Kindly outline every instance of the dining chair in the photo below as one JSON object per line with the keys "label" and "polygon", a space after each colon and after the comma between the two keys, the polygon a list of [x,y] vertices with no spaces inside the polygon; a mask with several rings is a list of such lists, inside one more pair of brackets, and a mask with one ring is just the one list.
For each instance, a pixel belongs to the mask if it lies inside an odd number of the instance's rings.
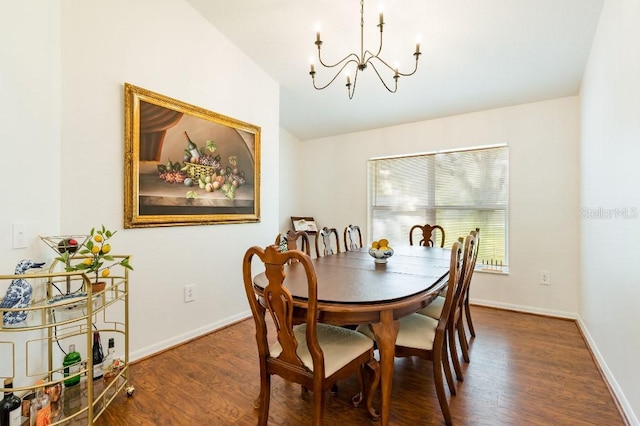
{"label": "dining chair", "polygon": [[[278,235],[275,240],[275,244],[278,245],[281,251],[298,250],[298,249],[304,252],[308,255],[311,255],[310,250],[310,243],[308,234],[304,231],[299,231],[289,230],[285,233],[279,234]],[[298,246],[298,240],[300,240],[300,249]]]}
{"label": "dining chair", "polygon": [[[360,384],[360,391],[351,400],[356,407],[364,400],[370,416],[375,418],[379,415],[372,405],[373,393],[379,383],[379,365],[374,355],[374,343],[372,339],[358,332],[340,327],[317,322],[317,279],[314,267],[309,256],[298,250],[280,252],[278,246],[272,245],[264,249],[255,246],[248,249],[243,260],[243,277],[245,289],[255,324],[260,367],[260,394],[254,405],[260,409],[258,425],[267,425],[269,411],[271,375],[276,375],[299,384],[313,392],[313,425],[322,425],[325,392],[338,380],[356,374]],[[308,296],[306,322],[294,326],[293,321],[294,300],[286,285],[284,266],[294,260],[291,268],[302,268],[307,278]],[[268,282],[263,290],[253,285],[252,267],[255,255],[262,262]],[[370,383],[365,391],[363,372],[366,365]],[[267,311],[275,327],[267,327],[266,316]],[[269,341],[275,342],[269,347]]]}
{"label": "dining chair", "polygon": [[[451,415],[444,387],[443,370],[451,396],[456,393],[448,357],[448,337],[447,333],[451,309],[456,303],[456,297],[459,297],[459,287],[462,283],[461,276],[461,267],[462,246],[458,241],[452,245],[446,296],[440,317],[436,319],[416,313],[405,316],[399,319],[399,326],[395,348],[395,357],[411,357],[416,356],[432,362],[433,366],[434,383],[438,399],[443,416],[447,425],[452,425]],[[370,325],[360,325],[357,330],[373,338],[373,333]]]}
{"label": "dining chair", "polygon": [[344,233],[344,243],[345,251],[355,250],[363,247],[362,236],[360,227],[357,225],[350,225],[345,228]]}
{"label": "dining chair", "polygon": [[[340,252],[340,246],[339,235],[337,229],[333,228],[323,227],[316,236],[315,240],[315,244],[316,256],[318,257],[330,255]],[[332,235],[335,241],[335,249],[332,243]]]}
{"label": "dining chair", "polygon": [[419,230],[422,232],[422,238],[417,245],[434,247],[437,239],[434,234],[434,231],[439,230],[441,234],[440,247],[444,247],[445,241],[445,232],[442,226],[438,225],[428,225],[430,224],[420,225],[418,224],[413,226],[410,230],[409,235],[409,239],[410,245],[414,245],[413,240],[414,231]]}
{"label": "dining chair", "polygon": [[[463,381],[464,379],[459,359],[456,343],[456,334],[465,362],[470,362],[469,349],[469,341],[466,336],[464,325],[465,311],[465,301],[468,296],[468,292],[475,267],[479,245],[479,239],[478,228],[470,233],[464,241],[463,256],[463,263],[461,272],[462,278],[462,285],[458,288],[459,294],[456,299],[456,304],[451,308],[448,332],[450,353],[456,376],[459,381]],[[438,296],[428,305],[417,313],[436,319],[441,315],[445,300],[444,296]]]}

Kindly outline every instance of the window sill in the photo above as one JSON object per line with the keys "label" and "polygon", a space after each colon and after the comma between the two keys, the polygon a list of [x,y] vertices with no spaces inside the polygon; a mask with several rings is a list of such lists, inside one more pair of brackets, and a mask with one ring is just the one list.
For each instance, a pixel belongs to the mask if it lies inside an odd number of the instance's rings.
{"label": "window sill", "polygon": [[507,267],[492,267],[486,266],[482,267],[483,266],[476,268],[476,272],[492,274],[504,275],[508,275],[509,273],[509,268]]}

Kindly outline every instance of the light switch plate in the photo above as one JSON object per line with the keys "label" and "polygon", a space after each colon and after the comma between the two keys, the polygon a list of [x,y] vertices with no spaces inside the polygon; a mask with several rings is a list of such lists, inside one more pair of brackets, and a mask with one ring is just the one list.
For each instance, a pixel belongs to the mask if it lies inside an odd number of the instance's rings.
{"label": "light switch plate", "polygon": [[12,240],[14,249],[27,248],[26,226],[25,222],[14,222],[12,225]]}

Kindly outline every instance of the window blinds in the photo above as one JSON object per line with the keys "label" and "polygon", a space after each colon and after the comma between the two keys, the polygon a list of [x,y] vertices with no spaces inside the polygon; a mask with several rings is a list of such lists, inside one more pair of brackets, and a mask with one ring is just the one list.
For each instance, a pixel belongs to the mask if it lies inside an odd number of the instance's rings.
{"label": "window blinds", "polygon": [[495,147],[370,160],[369,166],[371,235],[372,239],[386,238],[396,245],[408,244],[410,228],[416,224],[439,224],[446,230],[445,246],[449,246],[459,237],[465,237],[471,229],[480,228],[481,243],[478,261],[497,264],[507,265],[509,170],[508,146]]}

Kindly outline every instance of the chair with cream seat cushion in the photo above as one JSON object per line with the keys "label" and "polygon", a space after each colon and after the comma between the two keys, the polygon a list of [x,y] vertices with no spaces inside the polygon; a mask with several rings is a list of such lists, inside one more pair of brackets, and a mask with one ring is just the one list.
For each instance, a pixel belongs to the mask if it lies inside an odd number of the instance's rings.
{"label": "chair with cream seat cushion", "polygon": [[[337,380],[356,374],[361,386],[360,392],[351,400],[356,407],[364,400],[370,416],[378,417],[372,405],[373,393],[379,380],[379,367],[374,355],[374,341],[368,337],[349,329],[317,322],[317,280],[315,270],[309,256],[298,250],[280,251],[278,246],[273,245],[266,248],[250,247],[243,258],[243,278],[245,290],[251,309],[255,324],[260,367],[260,394],[254,406],[260,409],[258,425],[267,425],[269,412],[271,375],[278,375],[286,380],[294,382],[313,392],[313,425],[321,425],[325,394]],[[308,288],[306,323],[295,325],[293,320],[294,300],[286,286],[285,265],[289,268],[301,268],[307,276]],[[262,290],[253,284],[252,264],[256,257],[263,263],[268,283]],[[365,365],[371,375],[370,383],[365,393],[363,374]],[[273,327],[267,327],[266,313],[272,319]],[[270,346],[269,341],[276,342]]]}
{"label": "chair with cream seat cushion", "polygon": [[[464,328],[464,303],[467,296],[469,287],[475,266],[479,244],[479,239],[478,228],[470,233],[468,237],[464,240],[463,255],[463,263],[461,273],[461,279],[462,283],[458,289],[459,294],[456,298],[456,303],[452,306],[450,314],[450,320],[448,330],[450,354],[456,374],[457,379],[461,381],[464,379],[463,374],[458,355],[456,343],[456,335],[462,351],[464,360],[469,363],[469,345]],[[420,311],[418,313],[431,318],[439,318],[443,309],[445,298],[439,295],[428,305]]]}
{"label": "chair with cream seat cushion", "polygon": [[[455,396],[455,388],[448,359],[447,342],[448,338],[447,331],[451,308],[456,302],[455,298],[459,295],[458,288],[461,284],[461,246],[460,242],[455,242],[452,247],[447,288],[444,304],[440,317],[436,319],[416,313],[400,318],[398,332],[395,347],[395,357],[410,357],[415,356],[433,362],[434,384],[443,416],[447,425],[452,425],[451,415],[444,387],[443,370],[451,394]],[[357,330],[371,337],[373,333],[370,326],[359,326]]]}

